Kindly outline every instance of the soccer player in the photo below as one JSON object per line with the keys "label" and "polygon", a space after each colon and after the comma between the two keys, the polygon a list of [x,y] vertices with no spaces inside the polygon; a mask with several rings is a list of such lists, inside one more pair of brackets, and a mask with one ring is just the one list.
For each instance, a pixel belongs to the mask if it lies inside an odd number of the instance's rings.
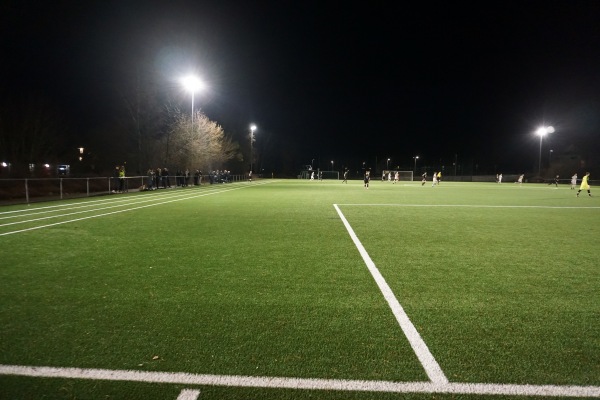
{"label": "soccer player", "polygon": [[396,171],[394,177],[394,182],[393,182],[394,184],[399,181],[399,173],[400,172]]}
{"label": "soccer player", "polygon": [[521,174],[518,178],[517,183],[520,185],[522,185],[524,177],[524,174]]}
{"label": "soccer player", "polygon": [[555,184],[556,187],[558,187],[559,177],[559,175],[556,175],[553,181],[548,184],[550,185]]}
{"label": "soccer player", "polygon": [[442,179],[442,175],[441,171],[437,173],[437,184],[439,185]]}
{"label": "soccer player", "polygon": [[427,174],[427,172],[424,172],[422,175],[422,186],[424,186],[426,182]]}
{"label": "soccer player", "polygon": [[343,175],[343,179],[344,178],[342,183],[346,183],[347,185],[347,180],[348,170],[345,170]]}
{"label": "soccer player", "polygon": [[364,177],[364,186],[367,190],[369,187],[370,175],[370,171],[366,171]]}
{"label": "soccer player", "polygon": [[577,197],[579,197],[579,193],[583,190],[587,190],[589,196],[591,197],[590,186],[588,182],[589,176],[590,176],[590,172],[586,172],[586,175],[582,178],[582,182],[581,183],[580,188],[577,193]]}
{"label": "soccer player", "polygon": [[575,189],[577,181],[577,173],[575,173],[571,178],[571,188],[572,190]]}
{"label": "soccer player", "polygon": [[437,172],[434,171],[432,181],[432,187],[434,187],[438,182],[438,176]]}

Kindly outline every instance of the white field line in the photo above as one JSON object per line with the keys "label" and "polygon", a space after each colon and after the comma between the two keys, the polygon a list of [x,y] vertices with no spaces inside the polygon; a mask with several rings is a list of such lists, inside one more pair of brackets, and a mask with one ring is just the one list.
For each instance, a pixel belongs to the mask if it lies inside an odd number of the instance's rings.
{"label": "white field line", "polygon": [[343,214],[336,203],[334,206],[336,210],[371,274],[376,282],[410,344],[425,370],[426,373],[433,384],[447,384],[448,380],[444,373],[407,315],[378,269],[370,257]]}
{"label": "white field line", "polygon": [[[112,204],[133,201],[148,198],[145,196],[129,196],[126,194],[111,194],[108,198],[89,200],[83,199],[82,201],[57,204],[58,205],[35,207],[27,206],[27,208],[16,210],[0,212],[0,219],[18,218],[24,216],[35,215],[89,207],[95,206],[97,204],[109,203]],[[175,195],[182,195],[189,194],[188,190],[184,193],[180,192],[178,188],[173,191],[161,191],[145,194],[155,199],[163,197],[171,197]],[[218,190],[222,188],[215,188],[211,187],[207,189],[190,189],[193,190]],[[230,185],[237,185],[239,184],[233,183]]]}
{"label": "white field line", "polygon": [[[73,212],[28,219],[0,224],[1,227],[38,221],[43,220],[63,217],[85,213],[96,212],[102,210],[117,208],[122,207],[127,207],[133,205],[147,203],[156,201],[158,197],[151,196],[140,197],[130,198],[128,202],[120,204],[112,204],[104,207],[96,208]],[[38,215],[42,213],[52,213],[68,211],[72,209],[85,208],[90,206],[82,206],[80,207],[76,207],[59,210],[43,211],[36,214],[29,214],[13,215],[5,218],[19,218],[34,215]],[[192,193],[188,192],[184,193],[180,192],[178,193],[173,193],[169,196],[162,196],[158,199],[162,199],[166,198],[171,199],[185,197],[187,198]],[[204,195],[212,192],[202,192]]]}
{"label": "white field line", "polygon": [[185,389],[180,392],[180,393],[176,400],[197,400],[200,395],[200,391],[198,390]]}
{"label": "white field line", "polygon": [[478,205],[456,204],[406,204],[384,203],[349,203],[345,204],[339,204],[339,206],[371,206],[394,207],[424,207],[428,208],[433,207],[447,207],[470,208],[520,208],[543,209],[600,209],[600,206],[540,206],[532,205],[534,206],[522,205]]}
{"label": "white field line", "polygon": [[600,397],[600,386],[575,386],[501,384],[467,383],[402,382],[300,378],[278,377],[260,377],[229,375],[217,375],[163,372],[152,372],[125,370],[88,369],[33,366],[0,365],[0,375],[25,376],[29,377],[100,380],[193,385],[257,388],[348,391],[355,392],[423,393],[432,394],[436,393],[488,395],[562,397]]}
{"label": "white field line", "polygon": [[[185,200],[207,196],[251,187],[252,186],[240,186],[238,187],[205,193],[173,199],[129,208],[128,209],[120,210],[84,217],[44,225],[13,231],[2,233],[0,233],[0,236],[4,236],[19,233],[40,229],[74,222],[110,215],[131,211],[144,208],[156,206],[178,201]],[[251,185],[253,186],[262,185],[268,182]]]}

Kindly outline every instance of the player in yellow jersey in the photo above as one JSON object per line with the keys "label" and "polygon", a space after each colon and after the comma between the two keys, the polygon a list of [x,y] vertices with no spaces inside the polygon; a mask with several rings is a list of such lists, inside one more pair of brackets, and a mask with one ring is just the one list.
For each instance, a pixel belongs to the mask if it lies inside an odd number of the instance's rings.
{"label": "player in yellow jersey", "polygon": [[586,172],[585,176],[583,176],[580,188],[577,193],[577,197],[579,197],[579,193],[583,190],[587,190],[589,196],[591,197],[590,186],[588,182],[589,176],[590,176],[590,172]]}

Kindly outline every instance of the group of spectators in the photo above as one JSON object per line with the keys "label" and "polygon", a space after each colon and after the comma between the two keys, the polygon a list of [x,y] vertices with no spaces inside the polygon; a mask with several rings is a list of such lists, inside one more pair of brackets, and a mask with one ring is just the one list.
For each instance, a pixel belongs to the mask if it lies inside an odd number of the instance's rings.
{"label": "group of spectators", "polygon": [[[149,169],[147,172],[147,184],[144,190],[155,190],[161,188],[171,188],[171,182],[168,168],[163,168]],[[197,168],[193,174],[188,169],[183,170],[177,170],[175,176],[175,184],[179,187],[186,187],[190,185],[190,181],[193,177],[193,185],[196,186],[201,185],[203,176],[202,172]],[[224,171],[216,170],[209,173],[208,177],[210,184],[219,183],[226,183],[231,182],[231,171],[225,170]]]}
{"label": "group of spectators", "polygon": [[231,182],[231,171],[226,170],[220,171],[221,170],[217,170],[209,173],[209,176],[208,176],[210,184],[219,183],[227,183]]}
{"label": "group of spectators", "polygon": [[[155,190],[161,188],[171,188],[171,182],[168,168],[164,167],[164,168],[149,169],[147,172],[147,181],[146,190]],[[176,186],[181,187],[189,186],[192,175],[188,169],[184,170],[176,170],[175,179]],[[193,175],[193,186],[201,185],[202,181],[202,172],[197,168]]]}
{"label": "group of spectators", "polygon": [[[146,184],[139,190],[156,190],[160,188],[171,188],[171,177],[168,168],[148,168]],[[190,185],[190,181],[193,177],[193,185],[198,186],[202,184],[203,173],[197,168],[193,174],[187,169],[184,170],[177,170],[174,177],[176,186],[181,187],[186,187]],[[120,166],[118,164],[115,168],[115,173],[116,187],[112,193],[122,193],[127,191],[127,181],[125,177],[125,165]],[[231,171],[227,170],[214,170],[208,174],[209,184],[220,183],[227,183],[232,181]]]}

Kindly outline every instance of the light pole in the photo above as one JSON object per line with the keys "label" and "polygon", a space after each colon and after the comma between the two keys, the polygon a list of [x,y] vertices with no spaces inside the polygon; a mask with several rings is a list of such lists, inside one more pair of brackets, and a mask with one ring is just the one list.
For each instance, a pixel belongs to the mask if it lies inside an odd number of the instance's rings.
{"label": "light pole", "polygon": [[536,134],[540,137],[539,156],[538,171],[538,175],[541,176],[541,167],[542,147],[542,143],[543,137],[547,135],[548,133],[552,133],[556,130],[551,126],[547,126],[549,127],[541,127],[537,129]]}
{"label": "light pole", "polygon": [[250,143],[251,147],[250,158],[250,171],[254,170],[253,169],[253,147],[254,137],[254,133],[257,128],[255,124],[252,124],[250,127]]}
{"label": "light pole", "polygon": [[[417,161],[419,158],[419,156],[415,156],[413,157],[414,161],[414,166],[413,175],[415,174],[416,174],[416,165]],[[413,176],[413,180],[414,180],[414,176]]]}
{"label": "light pole", "polygon": [[186,90],[188,90],[192,94],[191,117],[192,128],[193,128],[194,112],[194,96],[195,92],[200,90],[204,88],[203,82],[193,75],[189,75],[189,76],[182,78],[181,81]]}
{"label": "light pole", "polygon": [[551,159],[553,152],[552,148],[550,151],[549,149],[549,167],[551,164]]}
{"label": "light pole", "polygon": [[387,158],[386,167],[387,170],[389,170],[389,164],[390,158]]}
{"label": "light pole", "polygon": [[334,171],[334,161],[333,160],[331,161],[332,171]]}

